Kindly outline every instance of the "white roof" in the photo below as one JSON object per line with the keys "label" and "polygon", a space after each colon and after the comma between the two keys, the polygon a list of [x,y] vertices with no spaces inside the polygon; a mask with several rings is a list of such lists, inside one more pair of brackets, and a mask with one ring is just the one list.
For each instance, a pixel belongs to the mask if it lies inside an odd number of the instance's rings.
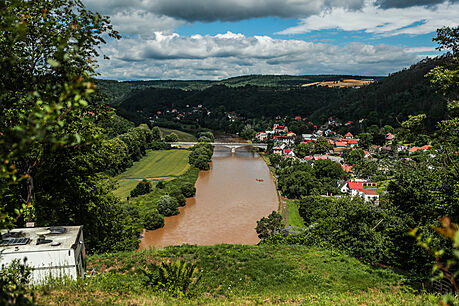
{"label": "white roof", "polygon": [[[50,251],[71,249],[74,244],[78,242],[77,239],[80,239],[83,226],[58,226],[57,228],[64,228],[65,232],[61,234],[52,234],[49,227],[23,228],[13,229],[8,232],[13,233],[20,233],[21,238],[30,238],[30,240],[27,244],[3,246],[0,243],[0,253],[6,254],[11,253],[18,253],[42,251]],[[40,235],[43,236],[47,240],[52,240],[52,242],[37,245],[37,242]],[[9,230],[1,230],[2,240],[5,238],[4,236]],[[52,245],[58,243],[60,245]]]}

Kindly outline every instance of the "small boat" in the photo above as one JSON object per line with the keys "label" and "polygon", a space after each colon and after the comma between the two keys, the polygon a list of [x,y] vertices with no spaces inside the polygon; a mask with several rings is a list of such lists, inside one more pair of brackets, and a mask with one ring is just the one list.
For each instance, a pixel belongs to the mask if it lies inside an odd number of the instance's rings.
{"label": "small boat", "polygon": [[264,180],[260,178],[256,178],[256,181],[261,182],[265,181]]}

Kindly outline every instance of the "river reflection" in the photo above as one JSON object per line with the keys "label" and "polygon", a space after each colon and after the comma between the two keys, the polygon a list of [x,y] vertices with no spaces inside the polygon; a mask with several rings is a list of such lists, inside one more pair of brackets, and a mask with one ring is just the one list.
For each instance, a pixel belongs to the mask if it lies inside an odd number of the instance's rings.
{"label": "river reflection", "polygon": [[[141,248],[158,247],[183,244],[209,245],[222,243],[237,244],[255,244],[259,242],[255,229],[257,220],[270,214],[271,211],[278,209],[278,201],[275,186],[268,168],[261,157],[257,153],[240,148],[233,154],[231,150],[216,146],[213,157],[211,171],[201,171],[196,184],[197,192],[196,197],[187,199],[186,207],[180,208],[180,215],[165,218],[165,224],[163,228],[145,233],[144,237],[141,241]],[[263,179],[260,183],[256,178]]]}

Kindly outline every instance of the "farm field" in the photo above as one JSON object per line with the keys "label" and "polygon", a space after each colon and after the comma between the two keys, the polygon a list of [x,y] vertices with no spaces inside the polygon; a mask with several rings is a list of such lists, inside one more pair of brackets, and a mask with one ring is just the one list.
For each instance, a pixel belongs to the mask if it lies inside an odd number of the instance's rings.
{"label": "farm field", "polygon": [[161,126],[160,130],[163,138],[167,135],[171,134],[173,132],[178,135],[179,141],[188,142],[193,142],[197,141],[197,138],[193,135],[182,131],[165,128],[162,128]]}
{"label": "farm field", "polygon": [[158,180],[171,180],[185,173],[190,167],[188,163],[188,156],[191,151],[181,150],[163,150],[161,151],[150,151],[139,161],[134,163],[134,165],[116,177],[119,179],[119,187],[114,192],[115,195],[119,197],[126,197],[141,179]]}

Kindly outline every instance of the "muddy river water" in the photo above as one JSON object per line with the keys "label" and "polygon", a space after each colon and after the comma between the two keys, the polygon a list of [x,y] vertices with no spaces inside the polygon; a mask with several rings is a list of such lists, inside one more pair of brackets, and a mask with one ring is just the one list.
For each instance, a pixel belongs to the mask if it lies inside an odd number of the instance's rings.
{"label": "muddy river water", "polygon": [[275,185],[272,179],[268,168],[263,160],[257,153],[240,148],[234,153],[229,149],[216,146],[210,171],[201,171],[196,184],[197,193],[195,197],[187,199],[187,205],[180,208],[180,214],[175,216],[165,218],[165,226],[160,229],[146,232],[141,242],[141,248],[157,248],[172,245],[186,244],[209,245],[222,243],[237,244],[256,244],[259,240],[255,231],[256,221],[278,209],[278,200]]}

